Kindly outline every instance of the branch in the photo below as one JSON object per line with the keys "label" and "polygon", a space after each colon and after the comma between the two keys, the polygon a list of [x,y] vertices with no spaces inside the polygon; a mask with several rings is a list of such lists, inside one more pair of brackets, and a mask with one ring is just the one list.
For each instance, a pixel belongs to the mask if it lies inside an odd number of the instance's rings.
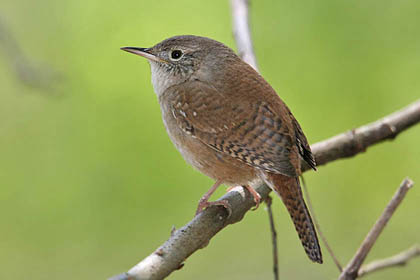
{"label": "branch", "polygon": [[271,207],[272,203],[272,199],[271,196],[267,196],[266,200],[265,201],[267,205],[267,209],[268,213],[270,227],[272,242],[273,262],[273,268],[274,278],[275,280],[279,280],[278,258],[277,233],[275,227],[274,220]]}
{"label": "branch", "polygon": [[411,259],[416,257],[420,257],[420,245],[415,245],[409,249],[402,252],[398,254],[385,259],[379,260],[374,261],[366,265],[362,266],[358,273],[359,278],[368,274],[375,271],[395,266],[403,266],[407,264]]}
{"label": "branch", "polygon": [[[240,221],[248,210],[254,205],[253,197],[241,187],[236,187],[219,199],[227,200],[232,210],[232,215],[228,218],[226,209],[222,207],[211,207],[206,209],[186,225],[173,233],[167,241],[153,253],[134,267],[127,273],[111,278],[112,280],[145,279],[163,279],[173,271],[179,268],[182,264],[191,254],[207,245],[211,238],[226,226]],[[353,156],[363,151],[369,146],[394,137],[416,123],[420,122],[420,100],[399,111],[371,124],[352,130],[352,134],[344,133],[313,145],[314,155],[322,165],[340,158],[349,157],[348,149],[352,151]],[[256,188],[262,199],[266,199],[270,189],[264,184]]]}
{"label": "branch", "polygon": [[[231,216],[228,217],[227,210],[223,207],[211,207],[207,208],[186,225],[172,233],[169,239],[153,253],[146,258],[126,273],[112,278],[109,280],[125,280],[129,279],[156,280],[165,278],[173,271],[182,267],[184,260],[197,250],[205,247],[214,235],[229,224],[239,222],[243,218],[245,214],[254,204],[253,196],[242,187],[235,187],[220,199],[227,200],[232,210]],[[260,187],[255,190],[266,199],[270,190],[266,187]]]}
{"label": "branch", "polygon": [[[402,109],[377,121],[335,136],[329,139],[315,144],[310,147],[315,155],[317,166],[324,165],[330,162],[338,159],[351,157],[361,152],[365,152],[368,147],[388,139],[393,139],[400,133],[411,126],[420,122],[420,100],[417,101]],[[305,171],[311,168],[307,164],[303,162],[302,170]]]}
{"label": "branch", "polygon": [[238,51],[238,55],[246,62],[258,71],[258,69],[255,55],[253,50],[253,46],[250,33],[249,26],[248,7],[249,1],[245,0],[231,0],[231,8],[233,20],[233,32],[235,40],[237,45]]}
{"label": "branch", "polygon": [[377,239],[397,208],[400,204],[404,198],[409,189],[413,186],[413,182],[409,179],[405,179],[400,186],[387,206],[382,214],[368,234],[356,253],[355,255],[340,275],[339,280],[352,280],[358,278],[358,272],[361,266]]}

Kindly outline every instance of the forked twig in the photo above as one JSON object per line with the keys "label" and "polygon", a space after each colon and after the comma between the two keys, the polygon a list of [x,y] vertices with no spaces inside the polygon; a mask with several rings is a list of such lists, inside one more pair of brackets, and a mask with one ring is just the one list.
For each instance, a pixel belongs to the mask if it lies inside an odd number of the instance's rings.
{"label": "forked twig", "polygon": [[379,236],[384,228],[387,224],[391,217],[404,198],[409,189],[413,186],[413,181],[407,178],[402,182],[402,183],[386,207],[384,211],[370,231],[352,259],[347,265],[342,272],[338,280],[352,280],[358,278],[358,272],[365,259]]}
{"label": "forked twig", "polygon": [[400,253],[385,259],[377,260],[373,261],[370,263],[362,266],[357,274],[359,278],[375,271],[396,266],[403,266],[407,264],[410,260],[416,257],[420,257],[420,245],[416,245]]}

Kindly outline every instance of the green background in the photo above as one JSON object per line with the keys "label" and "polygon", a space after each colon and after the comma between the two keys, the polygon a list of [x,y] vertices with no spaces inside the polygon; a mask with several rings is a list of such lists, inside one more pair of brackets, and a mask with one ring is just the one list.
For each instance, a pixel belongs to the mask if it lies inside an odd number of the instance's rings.
{"label": "green background", "polygon": [[[127,270],[154,250],[168,238],[172,225],[180,227],[192,218],[198,199],[213,184],[212,180],[198,173],[185,163],[166,135],[160,116],[159,106],[151,85],[149,66],[145,60],[119,50],[120,46],[148,47],[172,35],[193,34],[211,37],[235,48],[232,36],[230,8],[228,1],[81,1],[22,1],[2,0],[1,18],[41,75],[49,77],[51,68],[54,72],[52,84],[47,89],[22,84],[12,67],[13,59],[5,50],[7,39],[0,42],[0,279],[103,279]],[[261,72],[291,108],[312,143],[375,120],[416,100],[420,95],[420,2],[414,0],[392,1],[337,1],[253,1],[251,7],[252,35]],[[420,241],[419,205],[420,199],[420,125],[402,134],[393,141],[380,144],[352,159],[335,162],[305,175],[316,212],[325,234],[343,264],[348,261],[404,177],[408,176],[418,183],[405,200],[373,248],[368,260],[390,256]],[[263,205],[258,211],[249,213],[241,223],[229,227],[215,237],[208,246],[188,259],[184,268],[172,274],[169,279],[272,279],[271,246],[267,215]],[[306,257],[282,203],[276,197],[274,208],[279,237],[280,279],[334,279],[339,274],[324,248],[325,265],[312,264]],[[365,279],[420,279],[420,260],[416,259],[405,268],[396,268],[377,273]],[[223,187],[215,196],[225,193]]]}

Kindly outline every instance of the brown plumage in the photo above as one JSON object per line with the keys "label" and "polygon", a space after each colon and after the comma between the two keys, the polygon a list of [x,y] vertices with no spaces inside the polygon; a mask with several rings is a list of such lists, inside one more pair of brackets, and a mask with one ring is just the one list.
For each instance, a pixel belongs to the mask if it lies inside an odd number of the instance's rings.
{"label": "brown plumage", "polygon": [[[149,58],[152,70],[152,81],[161,106],[163,119],[170,138],[186,160],[197,169],[208,176],[214,178],[217,182],[202,199],[199,205],[198,212],[212,203],[207,201],[212,192],[222,183],[234,186],[238,185],[251,186],[262,180],[266,182],[282,199],[290,214],[305,250],[311,260],[322,264],[322,257],[314,226],[302,196],[298,178],[301,173],[300,157],[315,169],[315,161],[304,133],[289,109],[272,88],[254,69],[240,59],[231,49],[220,43],[207,38],[192,36],[178,36],[166,40],[149,49],[129,48],[124,49]],[[257,202],[258,197],[254,194]]]}
{"label": "brown plumage", "polygon": [[307,254],[310,259],[315,262],[322,263],[322,256],[316,232],[309,212],[303,198],[299,180],[298,178],[290,177],[279,174],[268,173],[267,175],[269,184],[271,184],[271,188],[280,196],[288,211],[291,217],[298,235]]}

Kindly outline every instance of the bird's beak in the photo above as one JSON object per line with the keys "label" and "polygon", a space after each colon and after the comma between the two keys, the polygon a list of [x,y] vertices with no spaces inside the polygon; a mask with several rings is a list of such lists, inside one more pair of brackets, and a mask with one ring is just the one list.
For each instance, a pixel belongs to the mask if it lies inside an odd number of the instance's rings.
{"label": "bird's beak", "polygon": [[161,62],[161,59],[147,51],[150,49],[146,48],[130,47],[122,47],[121,50],[129,52],[143,57],[149,60],[155,61],[157,62]]}

